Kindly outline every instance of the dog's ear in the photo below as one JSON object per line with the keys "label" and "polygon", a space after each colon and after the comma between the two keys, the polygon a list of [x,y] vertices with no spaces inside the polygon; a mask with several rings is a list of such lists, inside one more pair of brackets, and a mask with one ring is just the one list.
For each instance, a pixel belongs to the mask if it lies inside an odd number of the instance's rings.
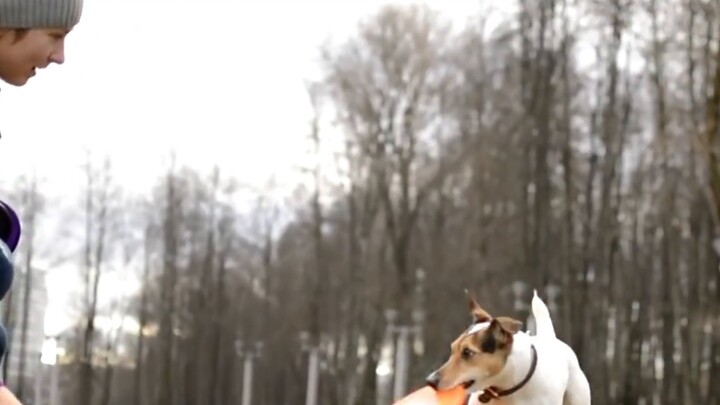
{"label": "dog's ear", "polygon": [[468,301],[470,313],[472,315],[474,323],[478,323],[487,322],[491,320],[492,316],[487,312],[479,306],[473,294],[466,289],[465,291]]}
{"label": "dog's ear", "polygon": [[481,350],[487,353],[493,353],[498,350],[506,350],[513,341],[513,332],[510,331],[515,329],[516,333],[519,329],[519,322],[507,317],[499,317],[493,319],[485,333],[482,336],[480,344]]}
{"label": "dog's ear", "polygon": [[512,335],[513,335],[519,332],[522,326],[522,322],[512,318],[508,317],[498,317],[494,319],[499,325],[503,329]]}

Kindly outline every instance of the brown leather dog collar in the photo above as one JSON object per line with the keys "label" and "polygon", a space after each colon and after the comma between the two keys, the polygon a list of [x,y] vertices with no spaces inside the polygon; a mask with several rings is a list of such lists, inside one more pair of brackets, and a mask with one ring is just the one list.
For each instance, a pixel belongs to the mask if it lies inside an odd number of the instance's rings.
{"label": "brown leather dog collar", "polygon": [[535,346],[531,344],[532,360],[531,365],[528,373],[524,379],[520,383],[509,389],[505,390],[500,390],[499,388],[492,386],[485,389],[481,395],[479,395],[478,400],[482,403],[487,403],[494,399],[498,399],[498,398],[511,395],[521,389],[532,377],[535,371],[537,364],[537,352]]}

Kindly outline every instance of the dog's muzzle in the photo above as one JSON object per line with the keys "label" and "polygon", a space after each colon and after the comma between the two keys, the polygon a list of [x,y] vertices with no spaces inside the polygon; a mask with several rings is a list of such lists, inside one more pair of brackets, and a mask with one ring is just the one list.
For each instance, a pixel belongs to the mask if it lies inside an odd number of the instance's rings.
{"label": "dog's muzzle", "polygon": [[427,385],[431,387],[437,391],[438,387],[440,380],[440,374],[436,371],[434,371],[434,372],[427,376],[426,381]]}

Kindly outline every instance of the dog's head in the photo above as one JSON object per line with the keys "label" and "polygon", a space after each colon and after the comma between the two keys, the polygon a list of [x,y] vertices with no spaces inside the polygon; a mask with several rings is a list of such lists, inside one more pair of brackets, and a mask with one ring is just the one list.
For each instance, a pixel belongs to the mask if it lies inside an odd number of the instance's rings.
{"label": "dog's head", "polygon": [[479,390],[487,379],[498,374],[504,367],[511,352],[513,343],[513,335],[519,331],[522,323],[509,317],[493,317],[479,306],[474,297],[468,293],[469,305],[473,320],[472,326],[462,333],[451,345],[451,354],[446,363],[427,377],[427,384],[438,390],[444,390],[451,389],[459,385],[471,392]]}

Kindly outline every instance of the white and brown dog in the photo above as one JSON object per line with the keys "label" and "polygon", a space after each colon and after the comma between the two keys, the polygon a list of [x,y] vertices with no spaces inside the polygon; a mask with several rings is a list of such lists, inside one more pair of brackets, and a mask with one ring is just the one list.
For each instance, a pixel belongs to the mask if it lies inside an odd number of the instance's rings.
{"label": "white and brown dog", "polygon": [[532,310],[536,323],[536,335],[530,335],[520,330],[522,322],[506,317],[493,317],[480,307],[473,297],[469,295],[470,309],[475,323],[452,343],[450,358],[443,366],[428,376],[427,383],[439,391],[462,385],[472,394],[468,403],[473,404],[478,400],[483,403],[518,405],[591,405],[591,397],[589,384],[574,352],[568,345],[557,338],[547,305],[534,292]]}

